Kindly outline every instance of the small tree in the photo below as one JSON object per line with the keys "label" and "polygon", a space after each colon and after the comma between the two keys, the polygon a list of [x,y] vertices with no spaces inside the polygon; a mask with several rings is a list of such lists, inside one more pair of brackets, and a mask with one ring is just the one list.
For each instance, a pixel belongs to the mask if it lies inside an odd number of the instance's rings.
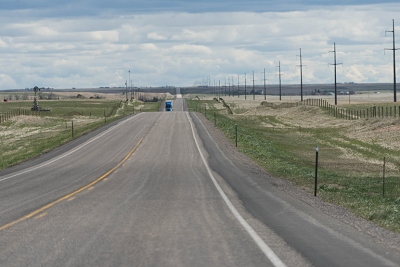
{"label": "small tree", "polygon": [[57,95],[51,92],[51,93],[47,95],[47,99],[50,100],[57,99]]}

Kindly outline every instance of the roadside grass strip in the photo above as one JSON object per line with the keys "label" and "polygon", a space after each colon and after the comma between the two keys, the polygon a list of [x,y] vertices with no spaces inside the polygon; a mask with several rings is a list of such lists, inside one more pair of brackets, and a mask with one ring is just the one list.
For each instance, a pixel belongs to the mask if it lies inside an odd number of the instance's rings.
{"label": "roadside grass strip", "polygon": [[[324,200],[345,207],[360,216],[392,231],[400,232],[400,138],[397,133],[397,119],[361,119],[354,121],[337,118],[327,115],[320,107],[294,107],[275,109],[263,106],[250,106],[244,111],[245,105],[240,105],[240,111],[231,115],[221,109],[220,104],[215,100],[212,105],[208,100],[206,117],[220,129],[234,145],[236,141],[235,125],[237,125],[238,150],[250,157],[273,176],[293,181],[312,195],[314,189],[315,159],[315,147],[319,146],[318,195]],[[202,101],[196,100],[188,100],[191,111],[202,105]],[[204,109],[199,109],[200,112],[204,114]],[[385,170],[383,167],[385,157]]]}

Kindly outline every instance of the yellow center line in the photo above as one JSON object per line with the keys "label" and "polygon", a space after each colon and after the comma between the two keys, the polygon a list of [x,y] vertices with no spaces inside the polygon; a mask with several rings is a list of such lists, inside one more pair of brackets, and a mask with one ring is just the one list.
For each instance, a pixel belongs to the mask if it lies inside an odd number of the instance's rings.
{"label": "yellow center line", "polygon": [[110,170],[92,182],[85,186],[69,194],[54,201],[34,211],[29,214],[11,222],[2,226],[0,226],[0,231],[1,231],[21,222],[31,218],[46,210],[63,201],[68,199],[85,190],[93,186],[104,179],[113,172],[119,167],[132,155],[143,140],[143,138],[139,140],[139,141],[131,151],[127,154],[123,160]]}
{"label": "yellow center line", "polygon": [[35,219],[38,219],[43,217],[47,215],[47,213],[43,213],[35,217]]}

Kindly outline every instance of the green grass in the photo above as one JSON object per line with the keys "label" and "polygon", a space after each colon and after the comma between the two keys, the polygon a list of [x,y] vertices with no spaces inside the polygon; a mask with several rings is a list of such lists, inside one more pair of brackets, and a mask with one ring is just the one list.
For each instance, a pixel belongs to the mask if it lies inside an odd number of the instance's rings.
{"label": "green grass", "polygon": [[[0,169],[4,169],[46,152],[68,142],[93,130],[103,125],[133,113],[158,111],[160,102],[154,102],[144,103],[139,101],[127,104],[119,101],[97,100],[52,100],[50,101],[41,101],[39,104],[42,108],[51,109],[51,112],[46,112],[34,113],[35,115],[16,117],[12,118],[7,121],[0,124],[0,141],[2,145],[0,152]],[[29,110],[32,105],[32,101],[24,101],[16,102],[0,103],[0,115],[14,111],[16,115],[18,109],[24,109]],[[74,135],[72,138],[72,122],[74,122]]]}
{"label": "green grass", "polygon": [[[399,166],[400,151],[386,148],[373,143],[360,141],[343,134],[347,129],[331,127],[307,128],[293,127],[280,120],[275,116],[249,116],[227,115],[212,107],[212,102],[208,112],[208,119],[214,122],[213,111],[217,113],[216,117],[217,127],[223,131],[229,140],[235,143],[235,124],[238,124],[238,149],[250,157],[274,176],[290,180],[301,186],[309,189],[310,194],[313,193],[315,170],[315,146],[320,145],[318,177],[318,195],[327,201],[346,207],[361,216],[391,230],[400,232],[400,180],[398,172],[394,170],[388,170],[386,174],[385,195],[383,197],[382,174],[382,161],[384,156],[388,158],[387,162]],[[193,100],[188,102],[190,106],[200,106],[204,101]],[[349,151],[357,156],[343,158],[343,151]]]}

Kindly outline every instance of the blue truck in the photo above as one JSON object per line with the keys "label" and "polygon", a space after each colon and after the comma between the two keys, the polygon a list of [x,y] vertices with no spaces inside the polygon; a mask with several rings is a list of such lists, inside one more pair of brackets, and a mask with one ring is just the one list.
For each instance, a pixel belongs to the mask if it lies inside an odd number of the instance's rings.
{"label": "blue truck", "polygon": [[165,110],[168,111],[173,111],[173,102],[171,101],[166,101],[165,104]]}

